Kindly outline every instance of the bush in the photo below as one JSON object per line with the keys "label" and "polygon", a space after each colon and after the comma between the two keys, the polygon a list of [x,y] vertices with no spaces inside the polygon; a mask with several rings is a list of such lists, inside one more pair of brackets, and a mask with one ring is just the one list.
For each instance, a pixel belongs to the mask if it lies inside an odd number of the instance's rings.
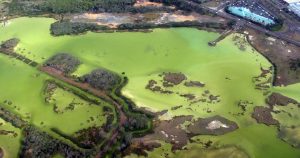
{"label": "bush", "polygon": [[83,23],[75,22],[63,21],[61,22],[56,22],[52,24],[50,30],[51,30],[51,34],[55,36],[63,35],[67,35],[78,34],[84,33],[87,31],[95,31],[104,30],[108,29],[108,27],[90,23]]}
{"label": "bush", "polygon": [[112,90],[120,83],[121,79],[118,75],[114,73],[104,69],[98,69],[91,72],[92,73],[83,76],[83,81],[88,83],[93,87],[97,89],[104,90]]}
{"label": "bush", "polygon": [[144,114],[129,114],[128,119],[128,120],[125,125],[125,129],[128,131],[132,131],[139,130],[147,129],[148,127],[148,117]]}
{"label": "bush", "polygon": [[72,13],[78,13],[90,11],[97,12],[122,12],[126,11],[131,8],[135,2],[135,0],[38,0],[40,1],[34,0],[13,0],[9,3],[9,7],[10,13],[17,14],[30,14],[53,13],[57,14]]}
{"label": "bush", "polygon": [[78,66],[80,65],[80,61],[76,58],[70,55],[71,54],[63,53],[58,53],[46,61],[44,65],[52,67],[65,73],[65,74],[69,74],[75,71]]}
{"label": "bush", "polygon": [[11,38],[13,39],[10,39],[6,41],[2,42],[1,47],[1,48],[6,49],[14,49],[12,48],[16,47],[20,40],[16,38]]}

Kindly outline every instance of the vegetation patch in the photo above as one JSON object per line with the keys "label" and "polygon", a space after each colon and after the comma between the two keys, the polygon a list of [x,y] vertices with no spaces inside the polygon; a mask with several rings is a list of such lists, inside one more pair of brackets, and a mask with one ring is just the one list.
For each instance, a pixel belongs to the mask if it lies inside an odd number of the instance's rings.
{"label": "vegetation patch", "polygon": [[300,126],[294,126],[290,127],[282,126],[281,128],[280,126],[279,134],[279,138],[280,138],[290,144],[294,147],[299,149],[300,147]]}
{"label": "vegetation patch", "polygon": [[133,0],[63,0],[65,1],[57,0],[41,0],[37,1],[33,0],[22,1],[16,0],[11,0],[13,1],[9,3],[9,10],[11,14],[32,14],[53,13],[57,14],[70,13],[78,13],[90,11],[97,12],[104,12],[102,11],[111,12],[123,12],[131,8],[131,6],[136,2]]}
{"label": "vegetation patch", "polygon": [[10,39],[1,43],[1,45],[0,45],[2,49],[12,50],[17,46],[20,41],[20,40],[16,38],[11,38],[13,39]]}
{"label": "vegetation patch", "polygon": [[113,90],[121,81],[121,77],[120,79],[119,75],[105,69],[95,69],[97,70],[93,70],[90,74],[85,75],[80,79],[84,82],[88,83],[93,87],[100,90]]}
{"label": "vegetation patch", "polygon": [[274,106],[274,112],[272,113],[273,117],[277,119],[280,124],[278,133],[278,137],[292,146],[298,149],[300,148],[300,123],[298,119],[300,116],[300,108],[294,104],[289,104],[285,106]]}
{"label": "vegetation patch", "polygon": [[74,148],[67,144],[62,142],[59,140],[52,137],[51,136],[44,132],[39,131],[39,130],[32,126],[29,126],[24,129],[24,138],[22,147],[20,155],[22,157],[31,157],[35,158],[44,157],[50,157],[56,154],[57,153],[61,153],[66,157],[84,157],[86,156],[84,152]]}
{"label": "vegetation patch", "polygon": [[46,61],[44,65],[47,66],[51,67],[63,72],[65,74],[69,74],[75,71],[78,66],[80,65],[80,61],[78,59],[67,53],[59,53],[53,56],[49,59]]}
{"label": "vegetation patch", "polygon": [[52,24],[50,30],[51,30],[51,34],[55,36],[65,35],[80,34],[84,33],[88,31],[94,31],[105,30],[110,29],[106,26],[103,26],[95,24],[89,23],[70,22],[68,22],[70,21],[59,21]]}

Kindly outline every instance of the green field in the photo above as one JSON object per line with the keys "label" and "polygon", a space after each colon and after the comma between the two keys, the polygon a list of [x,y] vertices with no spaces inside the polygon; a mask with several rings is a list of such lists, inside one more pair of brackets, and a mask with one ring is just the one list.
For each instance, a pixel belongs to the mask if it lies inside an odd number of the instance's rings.
{"label": "green field", "polygon": [[17,157],[19,150],[21,146],[21,133],[20,129],[14,127],[9,123],[0,118],[0,131],[3,130],[7,131],[11,131],[15,132],[16,135],[13,134],[3,135],[0,134],[0,146],[4,151],[4,156],[10,158]]}
{"label": "green field", "polygon": [[[52,37],[49,31],[50,25],[55,20],[44,18],[20,18],[12,20],[6,27],[0,27],[0,41],[15,37],[20,39],[20,43],[16,49],[17,52],[40,63],[59,52],[69,53],[79,58],[83,63],[74,74],[80,76],[87,73],[96,68],[103,67],[121,74],[123,71],[130,81],[122,91],[125,96],[131,99],[140,107],[144,107],[151,111],[158,112],[164,110],[169,110],[161,119],[170,119],[175,116],[186,115],[192,115],[196,118],[212,116],[218,114],[236,122],[240,128],[233,132],[219,137],[205,136],[199,136],[200,139],[212,139],[215,146],[235,145],[242,149],[253,158],[271,157],[276,158],[296,158],[300,157],[300,151],[277,138],[277,128],[258,124],[250,117],[254,106],[266,106],[264,91],[255,89],[256,84],[252,78],[261,75],[261,68],[268,69],[271,65],[265,58],[248,46],[245,51],[241,51],[232,41],[233,36],[245,37],[241,35],[232,35],[226,38],[215,47],[209,47],[207,43],[217,38],[219,34],[188,28],[164,29],[156,29],[151,33],[134,33],[130,32],[118,33],[88,33],[84,35],[72,36]],[[0,56],[1,67],[0,86],[5,93],[0,95],[0,100],[10,99],[20,110],[22,114],[31,113],[31,121],[36,124],[40,124],[41,120],[45,120],[44,126],[56,126],[66,133],[71,133],[82,127],[89,115],[101,114],[101,109],[91,110],[92,114],[87,111],[74,111],[62,115],[53,113],[51,105],[45,105],[41,96],[44,81],[50,77],[40,74],[32,68],[24,68],[24,64],[13,61],[4,56]],[[189,80],[201,81],[206,84],[204,88],[186,87],[182,84],[168,89],[181,94],[191,93],[200,98],[204,91],[209,90],[212,94],[220,96],[220,103],[203,103],[199,102],[191,105],[189,101],[177,94],[162,94],[151,91],[145,88],[149,80],[153,79],[158,81],[162,80],[158,75],[164,72],[180,72],[186,75]],[[237,105],[241,101],[248,101],[244,115],[235,115],[243,110]],[[170,109],[179,105],[183,106],[175,111]],[[80,116],[73,120],[73,115]],[[297,96],[296,89],[293,96]]]}
{"label": "green field", "polygon": [[276,92],[278,92],[295,100],[299,102],[300,102],[300,85],[298,82],[297,84],[293,84],[285,87],[274,87],[273,91]]}

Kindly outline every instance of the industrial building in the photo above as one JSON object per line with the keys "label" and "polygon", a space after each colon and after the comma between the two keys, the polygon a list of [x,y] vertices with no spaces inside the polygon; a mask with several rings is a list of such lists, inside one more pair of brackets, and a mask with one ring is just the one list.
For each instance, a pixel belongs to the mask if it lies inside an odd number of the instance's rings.
{"label": "industrial building", "polygon": [[288,9],[300,17],[300,0],[285,0],[285,3],[286,1],[289,5],[288,4]]}

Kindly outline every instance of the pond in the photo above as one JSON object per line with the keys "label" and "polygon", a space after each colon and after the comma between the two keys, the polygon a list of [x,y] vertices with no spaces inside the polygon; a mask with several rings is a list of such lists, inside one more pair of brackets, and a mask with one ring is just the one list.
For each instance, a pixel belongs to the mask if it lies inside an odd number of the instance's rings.
{"label": "pond", "polygon": [[[154,29],[151,33],[134,32],[100,33],[88,33],[83,35],[54,37],[50,35],[50,24],[56,21],[49,18],[29,18],[25,17],[11,20],[8,26],[0,28],[0,41],[15,37],[21,40],[15,51],[42,64],[53,55],[59,52],[69,53],[80,59],[82,63],[74,75],[81,76],[100,66],[120,74],[124,73],[129,79],[129,84],[121,91],[124,95],[134,101],[137,106],[156,112],[168,110],[160,119],[170,119],[175,116],[186,115],[192,115],[196,118],[202,118],[216,115],[220,115],[234,121],[239,125],[239,129],[227,135],[214,137],[209,136],[210,140],[221,141],[220,145],[234,144],[245,150],[251,157],[267,157],[280,158],[284,157],[295,158],[299,157],[300,151],[290,146],[279,139],[276,134],[276,128],[258,124],[251,116],[254,106],[264,106],[266,97],[265,91],[256,89],[256,84],[253,79],[261,74],[261,68],[268,69],[272,66],[268,61],[245,42],[245,36],[238,34],[233,34],[223,40],[215,47],[208,46],[208,42],[217,38],[219,34],[191,28]],[[0,82],[1,88],[5,87],[5,95],[1,94],[2,100],[9,97],[8,92],[13,93],[19,92],[19,94],[28,93],[30,87],[35,87],[31,97],[39,97],[41,89],[43,76],[33,80],[28,77],[38,72],[33,71],[26,75],[26,82],[21,80],[10,84],[4,84],[8,79],[5,74],[13,74],[10,78],[16,75],[20,78],[24,75],[20,67],[17,71],[11,63],[9,66],[1,68]],[[163,87],[163,72],[175,72],[184,74],[188,81],[198,81],[206,85],[203,87],[188,87],[182,83],[172,87]],[[185,97],[188,93],[194,95],[196,99],[200,99],[204,93],[210,94],[218,100],[209,102],[193,102]],[[171,94],[164,94],[146,89],[149,80],[153,80],[164,89],[174,92]],[[239,116],[233,115],[242,111],[238,104],[241,100],[249,102],[244,115]],[[244,41],[245,49],[241,51],[233,39]],[[24,101],[27,97],[11,95],[12,99]],[[8,59],[1,57],[0,64],[3,65]],[[27,90],[17,89],[26,85]],[[29,103],[24,106],[35,106]]]}

